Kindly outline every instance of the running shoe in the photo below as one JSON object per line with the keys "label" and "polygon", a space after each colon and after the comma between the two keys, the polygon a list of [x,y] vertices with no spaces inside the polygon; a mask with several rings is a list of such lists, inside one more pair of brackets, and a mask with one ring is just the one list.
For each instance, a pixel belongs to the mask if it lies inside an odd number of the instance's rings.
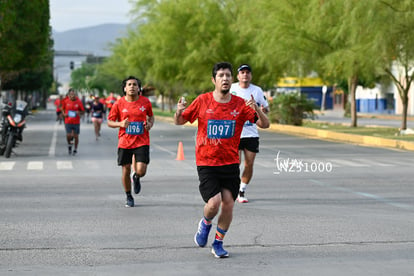
{"label": "running shoe", "polygon": [[207,244],[208,238],[209,233],[212,226],[210,223],[210,225],[206,225],[203,221],[203,219],[201,219],[198,226],[198,230],[195,235],[194,238],[195,243],[200,247],[204,247]]}
{"label": "running shoe", "polygon": [[248,203],[248,200],[246,196],[245,197],[245,192],[239,192],[239,194],[237,200],[239,203]]}
{"label": "running shoe", "polygon": [[223,242],[221,241],[215,240],[212,245],[212,249],[211,251],[213,255],[217,258],[225,258],[229,256],[228,252],[227,251],[223,249]]}
{"label": "running shoe", "polygon": [[72,147],[70,144],[68,147],[68,154],[71,155],[72,153]]}
{"label": "running shoe", "polygon": [[78,154],[77,153],[77,149],[74,149],[73,154],[74,155]]}
{"label": "running shoe", "polygon": [[126,199],[126,202],[125,207],[134,207],[134,198],[130,195],[128,195]]}
{"label": "running shoe", "polygon": [[139,194],[141,189],[140,179],[136,173],[133,173],[132,180],[134,188],[134,190],[135,194]]}

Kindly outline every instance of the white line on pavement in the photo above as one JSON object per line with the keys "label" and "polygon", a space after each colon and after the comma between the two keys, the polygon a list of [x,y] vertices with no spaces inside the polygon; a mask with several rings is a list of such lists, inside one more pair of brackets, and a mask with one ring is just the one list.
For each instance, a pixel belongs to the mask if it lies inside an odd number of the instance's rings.
{"label": "white line on pavement", "polygon": [[334,186],[324,182],[312,179],[308,180],[318,185],[326,187],[332,189],[345,192],[351,193],[355,195],[361,196],[375,200],[379,202],[385,203],[385,204],[399,208],[408,210],[412,210],[414,207],[411,205],[396,202],[373,194],[360,192],[347,188],[339,187]]}
{"label": "white line on pavement", "polygon": [[0,162],[0,170],[12,170],[16,162],[12,161],[8,161],[4,162]]}
{"label": "white line on pavement", "polygon": [[52,139],[51,144],[49,150],[49,157],[53,157],[55,156],[55,152],[56,146],[57,136],[58,122],[56,122],[56,125],[55,123]]}
{"label": "white line on pavement", "polygon": [[58,171],[59,170],[68,170],[73,169],[72,162],[73,161],[57,161],[56,163]]}
{"label": "white line on pavement", "polygon": [[43,162],[41,161],[29,161],[27,165],[27,170],[43,170]]}

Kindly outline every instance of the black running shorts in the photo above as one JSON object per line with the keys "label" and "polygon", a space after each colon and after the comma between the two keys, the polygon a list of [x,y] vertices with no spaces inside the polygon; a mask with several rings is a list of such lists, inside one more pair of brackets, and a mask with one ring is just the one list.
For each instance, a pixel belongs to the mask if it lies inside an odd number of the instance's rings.
{"label": "black running shorts", "polygon": [[242,138],[240,139],[239,150],[243,150],[246,149],[251,152],[258,153],[259,151],[259,137],[249,137],[245,138]]}
{"label": "black running shorts", "polygon": [[145,145],[137,148],[132,149],[128,149],[118,148],[118,164],[119,166],[123,166],[128,164],[132,164],[132,156],[135,155],[135,161],[138,162],[142,162],[146,164],[149,164],[150,160],[149,150],[149,146]]}
{"label": "black running shorts", "polygon": [[199,190],[203,200],[207,203],[209,199],[220,193],[222,189],[226,189],[231,192],[234,200],[236,200],[239,191],[240,179],[240,171],[239,164],[230,164],[232,165],[216,166],[197,166],[200,184],[199,185]]}

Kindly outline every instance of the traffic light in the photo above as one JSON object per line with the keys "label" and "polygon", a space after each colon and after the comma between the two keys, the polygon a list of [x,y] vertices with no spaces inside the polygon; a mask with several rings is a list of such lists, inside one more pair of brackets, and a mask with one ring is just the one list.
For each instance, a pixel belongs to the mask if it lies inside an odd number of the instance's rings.
{"label": "traffic light", "polygon": [[74,68],[74,62],[72,61],[70,61],[70,70],[73,70]]}

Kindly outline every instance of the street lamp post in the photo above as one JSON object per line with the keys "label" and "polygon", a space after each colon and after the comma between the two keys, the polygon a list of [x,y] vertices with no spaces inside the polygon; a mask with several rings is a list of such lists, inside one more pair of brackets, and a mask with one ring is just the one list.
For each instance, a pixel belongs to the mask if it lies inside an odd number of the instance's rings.
{"label": "street lamp post", "polygon": [[322,94],[321,107],[321,111],[324,111],[325,109],[326,94],[327,90],[327,86],[325,85],[323,85],[322,88]]}

